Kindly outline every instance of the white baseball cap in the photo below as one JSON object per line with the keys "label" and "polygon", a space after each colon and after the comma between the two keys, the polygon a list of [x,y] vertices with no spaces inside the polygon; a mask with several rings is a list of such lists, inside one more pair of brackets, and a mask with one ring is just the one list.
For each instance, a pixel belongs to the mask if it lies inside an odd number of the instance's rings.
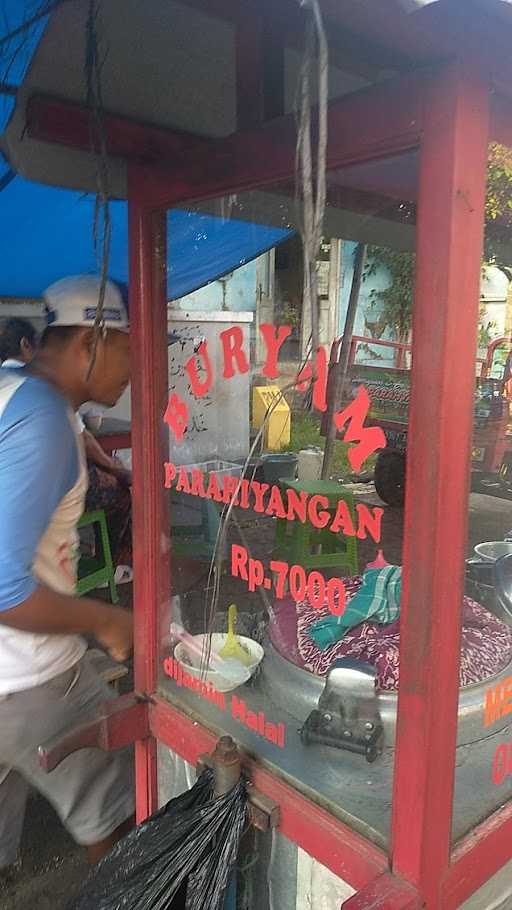
{"label": "white baseball cap", "polygon": [[[93,327],[96,321],[100,291],[101,278],[90,275],[78,275],[61,279],[47,288],[43,295],[46,305],[48,327],[69,326]],[[106,329],[114,329],[127,333],[129,329],[128,315],[120,292],[115,284],[107,279],[103,303],[102,324]]]}

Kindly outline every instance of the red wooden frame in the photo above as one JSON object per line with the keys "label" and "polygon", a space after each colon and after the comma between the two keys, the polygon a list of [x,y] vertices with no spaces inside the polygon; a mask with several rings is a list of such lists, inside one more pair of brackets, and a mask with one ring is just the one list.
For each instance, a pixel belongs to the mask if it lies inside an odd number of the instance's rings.
{"label": "red wooden frame", "polygon": [[[136,690],[143,694],[155,692],[157,676],[157,657],[159,645],[158,622],[169,594],[168,542],[162,540],[162,529],[169,527],[161,468],[165,460],[165,436],[163,418],[167,396],[167,271],[166,216],[154,214],[131,202],[132,177],[129,178],[130,310],[132,333],[132,375],[144,380],[132,383],[132,459],[134,491],[149,491],[133,498],[134,576],[134,626],[135,656],[134,673]],[[156,747],[154,739],[147,739],[136,742],[137,819],[141,820],[157,808]]]}
{"label": "red wooden frame", "polygon": [[[454,63],[433,86],[422,143],[417,235],[417,260],[413,326],[414,353],[412,360],[401,617],[400,677],[392,835],[392,868],[417,885],[429,908],[441,907],[440,889],[450,858],[454,771],[459,691],[459,663],[464,560],[467,535],[467,511],[474,397],[474,358],[476,349],[488,144],[488,87],[478,73]],[[437,302],[436,318],[432,319],[432,302]],[[426,451],[429,455],[428,471],[424,469]]]}
{"label": "red wooden frame", "polygon": [[[185,201],[211,198],[289,180],[295,169],[296,124],[295,115],[286,115],[255,128],[234,134],[224,139],[211,141],[206,147],[196,149],[180,171],[162,165],[147,167],[141,164],[139,188],[142,194],[140,200],[149,209],[166,209]],[[433,71],[420,71],[399,79],[394,79],[333,101],[329,106],[329,137],[327,167],[333,169],[402,153],[418,147],[422,131],[425,105]]]}
{"label": "red wooden frame", "polygon": [[[109,155],[137,161],[150,161],[164,159],[181,161],[190,154],[192,149],[203,145],[209,141],[196,135],[181,131],[164,129],[132,121],[128,118],[112,114],[105,114],[103,118],[106,147]],[[67,147],[89,151],[91,146],[91,132],[90,111],[83,106],[43,95],[35,95],[30,98],[27,108],[27,130],[29,135],[42,141],[56,142]]]}
{"label": "red wooden frame", "polygon": [[[415,573],[405,572],[405,617],[402,636],[400,707],[397,741],[392,840],[393,888],[387,874],[375,875],[376,854],[362,850],[362,839],[256,763],[249,767],[257,785],[280,802],[282,817],[281,830],[316,858],[362,891],[353,908],[375,906],[414,910],[426,899],[430,910],[452,905],[496,870],[505,855],[508,821],[497,812],[493,829],[494,853],[489,854],[482,839],[480,873],[467,885],[459,875],[467,862],[464,854],[450,867],[450,845],[458,695],[458,652],[466,515],[457,512],[456,503],[467,502],[476,337],[489,112],[487,84],[458,64],[432,73],[359,93],[332,105],[330,167],[413,149],[422,134],[417,284],[414,337],[420,338],[413,361],[413,443],[409,456],[409,491],[415,489],[414,503],[410,495],[406,515],[406,565],[414,561]],[[162,168],[132,167],[138,178],[131,183],[134,205],[149,211],[194,198],[210,197],[291,176],[294,133],[288,117],[211,145],[209,153],[198,150],[189,166],[174,175]],[[149,709],[152,734],[190,762],[212,747],[215,737],[167,704],[159,701]],[[436,293],[445,301],[438,322],[431,324],[432,262],[436,262]],[[424,483],[424,451],[434,451],[435,469]],[[439,490],[446,494],[450,523],[431,503],[439,501]],[[466,274],[464,293],[455,294],[455,271]],[[450,362],[451,396],[445,395],[445,363]],[[449,438],[456,421],[467,443]],[[428,426],[437,441],[434,450],[424,436]],[[430,623],[425,605],[432,604],[436,621]],[[456,464],[457,483],[445,469]],[[341,848],[340,854],[333,855],[333,839]],[[424,563],[424,552],[432,553],[432,563]],[[467,299],[475,302],[468,318]],[[202,157],[210,163],[208,171],[200,164]],[[453,361],[458,363],[454,380]],[[401,885],[399,875],[410,884]]]}
{"label": "red wooden frame", "polygon": [[361,890],[343,903],[343,910],[381,910],[421,910],[424,906],[423,902],[417,891],[407,882],[390,873],[386,873],[374,881],[367,887]]}
{"label": "red wooden frame", "polygon": [[512,820],[512,803],[509,802],[474,829],[458,844],[452,854],[450,867],[443,884],[443,909],[454,910],[511,859]]}
{"label": "red wooden frame", "polygon": [[121,433],[114,433],[98,437],[98,442],[107,454],[111,454],[116,451],[127,449],[131,449],[131,432],[125,432]]}
{"label": "red wooden frame", "polygon": [[[390,82],[336,101],[330,108],[329,168],[344,166],[421,147],[417,285],[414,318],[413,378],[406,517],[401,669],[393,814],[391,887],[383,854],[259,764],[249,763],[256,784],[281,803],[281,831],[362,891],[347,907],[414,910],[426,899],[428,910],[453,909],[509,858],[512,810],[508,805],[473,832],[451,855],[450,844],[458,694],[458,650],[472,415],[472,403],[487,139],[489,132],[489,78],[473,66],[453,64]],[[133,341],[133,438],[134,496],[136,689],[150,694],[155,692],[159,617],[168,600],[168,573],[162,529],[167,527],[161,473],[166,382],[165,218],[156,212],[174,204],[244,190],[292,176],[295,151],[294,118],[285,117],[220,141],[193,143],[190,154],[175,172],[164,166],[131,165],[129,184],[130,240],[130,288]],[[152,735],[192,762],[213,744],[213,735],[158,698],[148,707]],[[137,744],[138,814],[141,818],[156,806],[155,738]],[[512,116],[507,101],[494,102],[491,136],[512,136]],[[54,122],[52,129],[39,123],[40,132],[57,141],[66,130]],[[432,320],[432,299],[439,301],[436,320]],[[429,471],[425,471],[425,452],[430,452]],[[449,368],[450,395],[446,394]]]}
{"label": "red wooden frame", "polygon": [[[357,889],[363,888],[388,869],[388,858],[384,852],[336,819],[329,813],[304,797],[289,784],[250,758],[246,758],[243,765],[249,773],[251,780],[258,789],[280,805],[279,831],[286,837],[300,844],[303,849]],[[152,735],[194,766],[201,755],[212,751],[218,737],[163,700],[155,699],[149,710],[149,723]]]}

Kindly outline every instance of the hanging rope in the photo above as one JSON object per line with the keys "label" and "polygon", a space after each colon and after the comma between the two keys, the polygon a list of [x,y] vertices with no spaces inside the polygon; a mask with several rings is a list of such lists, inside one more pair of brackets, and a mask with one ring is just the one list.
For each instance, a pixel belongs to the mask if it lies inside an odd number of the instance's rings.
{"label": "hanging rope", "polygon": [[[269,406],[242,468],[238,483],[231,497],[230,503],[224,507],[221,514],[208,575],[205,594],[205,639],[200,667],[203,677],[209,667],[211,655],[212,641],[211,637],[213,632],[218,609],[225,547],[229,525],[237,497],[241,489],[242,481],[246,476],[252,457],[261,445],[268,424],[275,409],[285,397],[285,393],[295,388],[299,377],[306,364],[304,360],[292,382],[284,386],[276,395]],[[273,609],[268,598],[264,597],[265,606],[269,617],[273,618]],[[254,480],[255,468],[250,481]],[[249,554],[251,547],[247,547]]]}
{"label": "hanging rope", "polygon": [[98,20],[98,0],[89,0],[86,30],[85,76],[87,91],[86,100],[91,112],[90,127],[90,146],[96,162],[96,181],[97,187],[94,212],[93,229],[93,243],[100,270],[100,287],[94,327],[94,341],[87,379],[91,374],[95,363],[99,337],[105,333],[104,322],[104,300],[109,267],[112,229],[109,204],[110,198],[110,187],[108,158],[103,115],[103,104],[101,82],[101,72],[103,63],[100,59],[97,24]]}
{"label": "hanging rope", "polygon": [[[309,10],[310,14],[306,27],[304,54],[300,72],[297,111],[296,180],[296,199],[298,212],[302,211],[302,216],[298,218],[303,250],[304,277],[303,284],[303,318],[306,313],[310,313],[312,349],[315,353],[319,345],[319,313],[316,264],[322,237],[326,198],[326,166],[328,127],[327,117],[328,107],[328,45],[318,0],[299,0],[301,6]],[[312,126],[312,97],[313,65],[317,57],[317,75],[318,81],[317,96],[317,139],[316,156],[313,155]]]}
{"label": "hanging rope", "polygon": [[[318,299],[316,271],[316,262],[321,243],[326,197],[326,178],[328,87],[328,47],[318,0],[299,0],[301,6],[309,10],[311,14],[307,24],[304,56],[300,72],[297,111],[296,180],[296,200],[298,213],[302,207],[302,217],[298,217],[303,247],[304,275],[303,312],[311,313],[311,349],[314,353],[319,345]],[[208,668],[211,655],[211,637],[219,601],[224,549],[230,520],[237,494],[251,459],[262,439],[268,421],[287,390],[294,389],[297,379],[282,389],[270,406],[260,429],[252,445],[241,474],[240,480],[231,502],[222,512],[210,567],[206,590],[206,637],[201,668],[203,675]],[[313,63],[318,56],[318,114],[316,155],[313,157],[312,126],[312,97]],[[301,372],[305,362],[300,368],[297,375]]]}

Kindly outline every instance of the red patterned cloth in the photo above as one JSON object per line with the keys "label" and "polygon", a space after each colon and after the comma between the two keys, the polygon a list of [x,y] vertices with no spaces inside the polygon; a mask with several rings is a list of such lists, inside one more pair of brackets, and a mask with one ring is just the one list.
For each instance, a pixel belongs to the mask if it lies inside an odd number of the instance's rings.
{"label": "red patterned cloth", "polygon": [[[289,597],[275,605],[275,617],[270,626],[270,638],[277,650],[285,657],[301,667],[321,676],[325,675],[334,661],[342,657],[357,657],[375,666],[377,674],[377,685],[380,690],[392,691],[398,689],[399,673],[399,635],[400,621],[384,626],[369,622],[365,622],[346,633],[343,639],[321,652],[309,636],[309,629],[316,621],[329,615],[328,609],[314,610],[307,600],[296,605]],[[460,676],[461,687],[484,680],[501,671],[512,659],[512,629],[472,599],[464,597]],[[345,580],[347,600],[354,596],[363,581],[359,576]]]}

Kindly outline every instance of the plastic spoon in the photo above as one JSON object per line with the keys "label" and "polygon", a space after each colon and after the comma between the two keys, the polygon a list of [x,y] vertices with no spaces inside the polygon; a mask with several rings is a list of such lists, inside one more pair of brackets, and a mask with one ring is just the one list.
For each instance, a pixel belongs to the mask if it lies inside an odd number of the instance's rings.
{"label": "plastic spoon", "polygon": [[225,659],[230,658],[234,658],[245,666],[251,665],[251,658],[240,644],[236,635],[235,630],[237,618],[237,608],[235,604],[229,606],[228,615],[228,630],[226,640],[222,648],[219,652],[219,656]]}

